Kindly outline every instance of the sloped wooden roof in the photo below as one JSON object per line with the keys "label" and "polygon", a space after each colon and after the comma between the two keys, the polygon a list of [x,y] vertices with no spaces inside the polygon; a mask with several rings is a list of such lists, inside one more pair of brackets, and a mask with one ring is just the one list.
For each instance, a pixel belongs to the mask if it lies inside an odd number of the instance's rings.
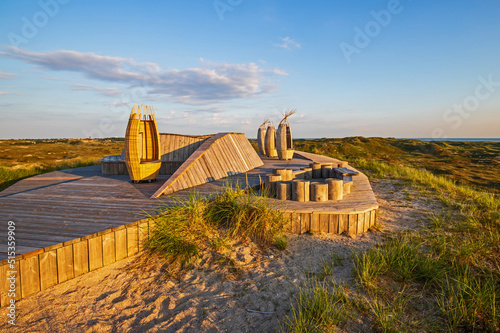
{"label": "sloped wooden roof", "polygon": [[263,165],[262,161],[253,148],[243,133],[219,133],[204,141],[201,145],[176,171],[150,198],[156,198],[160,196],[203,184],[239,173],[243,173]]}

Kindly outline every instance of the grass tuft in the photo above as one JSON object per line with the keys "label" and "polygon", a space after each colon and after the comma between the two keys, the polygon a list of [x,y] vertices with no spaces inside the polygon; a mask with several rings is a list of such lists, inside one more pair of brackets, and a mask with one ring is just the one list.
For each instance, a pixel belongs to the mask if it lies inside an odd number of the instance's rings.
{"label": "grass tuft", "polygon": [[268,198],[253,191],[246,193],[238,187],[234,188],[228,185],[224,187],[222,194],[212,199],[200,196],[195,193],[191,193],[188,199],[178,199],[176,205],[163,207],[158,216],[152,218],[154,222],[154,227],[149,239],[145,245],[149,250],[159,253],[172,263],[179,263],[182,267],[195,261],[203,251],[213,251],[224,255],[225,250],[230,249],[232,244],[239,240],[243,241],[249,238],[261,246],[275,246],[279,249],[285,249],[287,245],[287,238],[283,234],[284,220],[281,211],[270,208]]}
{"label": "grass tuft", "polygon": [[348,320],[349,314],[345,303],[348,299],[343,286],[335,285],[331,286],[315,281],[313,281],[298,290],[298,295],[295,299],[296,305],[292,307],[292,315],[286,317],[281,328],[282,332],[292,332],[296,333],[303,332],[331,332],[335,326]]}

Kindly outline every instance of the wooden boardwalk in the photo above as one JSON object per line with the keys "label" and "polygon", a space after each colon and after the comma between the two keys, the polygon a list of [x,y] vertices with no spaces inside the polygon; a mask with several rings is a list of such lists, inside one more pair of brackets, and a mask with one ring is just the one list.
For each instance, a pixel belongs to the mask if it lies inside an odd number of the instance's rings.
{"label": "wooden boardwalk", "polygon": [[[0,193],[0,230],[7,230],[8,221],[14,221],[16,229],[16,254],[22,254],[120,226],[145,218],[149,214],[154,214],[157,209],[163,205],[171,205],[175,203],[174,197],[187,197],[193,189],[179,191],[170,196],[163,196],[157,199],[150,199],[151,195],[156,192],[169,176],[160,176],[157,182],[136,184],[130,182],[127,175],[102,175],[100,166],[92,166],[48,173],[28,178],[19,182]],[[309,164],[312,160],[320,162],[333,161],[330,158],[318,155],[301,153],[304,158],[295,158],[290,161],[283,161],[262,157],[264,165],[246,173],[233,176],[195,187],[196,192],[206,195],[217,195],[226,183],[234,184],[238,183],[243,186],[258,186],[274,168],[285,168],[298,169]],[[352,193],[339,203],[306,203],[286,202],[284,208],[291,211],[306,212],[314,211],[355,213],[378,207],[367,178],[361,174],[355,181]],[[0,260],[7,259],[7,237],[0,237]]]}
{"label": "wooden boardwalk", "polygon": [[[300,153],[289,162],[262,157],[264,165],[248,172],[232,176],[154,199],[150,198],[170,176],[163,176],[155,183],[132,184],[127,175],[103,175],[100,166],[85,167],[48,173],[23,180],[0,193],[0,226],[5,236],[0,238],[0,277],[6,277],[0,279],[0,306],[6,306],[12,301],[9,292],[11,285],[7,277],[15,273],[16,300],[27,297],[52,286],[134,255],[143,250],[144,241],[148,239],[155,220],[145,218],[149,215],[154,215],[160,206],[176,204],[175,197],[187,198],[192,190],[207,196],[218,195],[226,185],[245,187],[254,187],[260,185],[268,174],[277,168],[298,169],[312,162],[335,163],[340,161],[314,154]],[[299,203],[290,201],[270,200],[279,208],[283,209],[288,231],[298,234],[306,232],[349,233],[365,232],[374,223],[378,206],[367,177],[362,174],[354,178],[352,192],[341,201]],[[16,257],[13,262],[7,255],[7,233],[9,221],[15,222]]]}

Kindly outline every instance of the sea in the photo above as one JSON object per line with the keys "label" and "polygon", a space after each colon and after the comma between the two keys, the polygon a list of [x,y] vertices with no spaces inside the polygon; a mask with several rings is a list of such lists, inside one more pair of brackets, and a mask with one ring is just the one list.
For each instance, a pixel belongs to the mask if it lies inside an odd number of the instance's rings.
{"label": "sea", "polygon": [[426,141],[447,141],[466,142],[500,142],[500,138],[440,138],[436,139],[432,138],[412,138],[417,140]]}

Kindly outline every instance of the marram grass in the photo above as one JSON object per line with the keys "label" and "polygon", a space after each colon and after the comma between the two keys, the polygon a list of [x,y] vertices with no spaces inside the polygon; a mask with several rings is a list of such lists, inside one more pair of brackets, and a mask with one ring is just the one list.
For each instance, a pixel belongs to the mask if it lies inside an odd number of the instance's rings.
{"label": "marram grass", "polygon": [[177,262],[183,265],[191,263],[205,251],[222,252],[235,241],[249,238],[261,246],[275,246],[280,249],[285,249],[287,244],[286,237],[283,232],[284,224],[283,214],[280,210],[270,208],[269,199],[265,196],[253,191],[248,192],[227,185],[219,196],[209,199],[192,192],[188,199],[179,199],[176,205],[162,208],[160,214],[152,218],[154,222],[154,227],[146,246],[149,250],[159,253],[172,262]]}
{"label": "marram grass", "polygon": [[[354,145],[347,144],[348,152],[341,142],[338,149],[351,156],[332,156],[346,159],[355,167],[364,171],[372,178],[389,178],[403,181],[422,191],[422,195],[431,196],[440,200],[444,207],[444,211],[431,213],[420,229],[391,235],[384,243],[374,248],[353,255],[353,274],[358,284],[353,286],[362,301],[350,294],[344,303],[345,307],[359,317],[367,318],[375,331],[389,332],[410,331],[444,332],[500,332],[500,242],[500,197],[495,193],[468,181],[457,181],[448,176],[436,174],[429,170],[411,165],[412,154],[406,155],[404,160],[398,158],[399,152],[388,146],[381,146],[387,160],[383,161],[376,156],[367,159]],[[315,331],[328,332],[334,330],[317,319],[327,315],[325,311],[318,317],[317,312],[307,311],[323,298],[304,297],[303,295],[322,295],[329,290],[324,284],[322,292],[313,287],[299,291],[299,301],[293,306],[292,315],[285,320],[286,331],[297,332]],[[328,154],[332,146],[309,141],[305,151]],[[325,320],[339,327],[347,325],[348,317],[336,321]],[[426,155],[416,151],[417,166],[426,159]],[[397,299],[404,300],[404,310],[398,305]],[[323,308],[330,308],[336,301],[329,301]],[[435,164],[435,157],[431,156],[427,159]]]}

